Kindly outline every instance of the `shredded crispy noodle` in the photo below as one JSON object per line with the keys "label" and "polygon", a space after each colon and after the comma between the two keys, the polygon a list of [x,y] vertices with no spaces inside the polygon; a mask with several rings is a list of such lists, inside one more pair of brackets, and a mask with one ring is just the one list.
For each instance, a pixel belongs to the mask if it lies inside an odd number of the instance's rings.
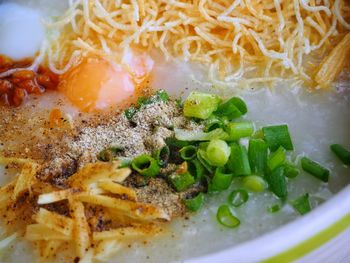
{"label": "shredded crispy noodle", "polygon": [[[6,185],[0,188],[0,212],[6,216],[6,233],[8,237],[0,241],[0,250],[10,242],[18,235],[29,241],[33,242],[43,262],[53,259],[60,248],[68,245],[74,247],[74,257],[80,259],[79,262],[85,262],[106,261],[116,252],[132,240],[157,234],[162,231],[161,222],[170,220],[169,215],[161,209],[151,204],[138,202],[135,191],[120,184],[130,175],[130,168],[119,168],[120,162],[104,163],[96,163],[88,164],[68,179],[68,188],[61,190],[35,177],[41,165],[29,159],[7,158],[0,156],[0,165],[15,165],[19,168],[19,172],[15,179]],[[102,226],[112,221],[117,224],[114,226]],[[62,214],[62,210],[66,205],[69,212]],[[99,226],[104,229],[96,229],[96,221]]]}
{"label": "shredded crispy noodle", "polygon": [[[320,64],[314,62],[312,66],[305,66],[310,54],[321,55],[321,59],[328,55],[334,46],[340,42],[349,29],[350,8],[344,0],[319,1],[297,0],[289,1],[271,0],[267,1],[259,0],[255,1],[247,0],[225,1],[202,0],[186,1],[126,1],[79,0],[70,2],[70,7],[64,15],[50,26],[61,29],[60,37],[52,42],[53,52],[49,53],[50,69],[55,72],[64,72],[77,62],[74,58],[77,50],[86,56],[90,54],[101,56],[119,62],[124,49],[131,47],[148,49],[159,48],[166,58],[179,57],[187,61],[196,61],[208,65],[213,72],[216,83],[229,83],[252,75],[250,71],[254,66],[254,77],[269,81],[273,78],[298,78],[308,82],[315,81],[314,76]],[[62,54],[64,59],[50,59],[51,54]]]}

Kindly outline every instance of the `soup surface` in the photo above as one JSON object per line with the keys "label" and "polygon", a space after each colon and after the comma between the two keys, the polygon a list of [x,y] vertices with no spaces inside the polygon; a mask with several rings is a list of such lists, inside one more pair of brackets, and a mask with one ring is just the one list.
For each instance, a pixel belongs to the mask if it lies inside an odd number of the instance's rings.
{"label": "soup surface", "polygon": [[[246,119],[255,121],[257,126],[263,126],[271,124],[288,123],[295,148],[295,153],[310,156],[331,170],[330,183],[325,184],[305,173],[290,181],[289,195],[292,199],[309,192],[313,208],[320,205],[350,183],[350,179],[347,175],[348,171],[329,150],[329,145],[336,142],[345,145],[350,145],[347,131],[350,126],[350,120],[347,116],[350,112],[350,93],[346,87],[341,91],[328,91],[317,93],[311,93],[300,87],[291,87],[289,82],[281,82],[271,89],[267,87],[251,91],[243,91],[238,93],[246,102],[249,109]],[[140,262],[163,262],[165,257],[170,261],[179,261],[215,252],[241,243],[259,236],[283,225],[299,216],[289,204],[284,205],[281,211],[274,213],[268,212],[268,208],[272,205],[278,203],[278,199],[270,192],[265,191],[258,194],[251,195],[249,202],[237,209],[237,214],[242,220],[239,228],[227,230],[218,224],[215,219],[217,206],[224,203],[231,190],[227,190],[222,193],[210,197],[202,210],[186,219],[177,219],[172,223],[168,232],[158,237],[148,240],[146,245],[142,242],[134,244],[131,248],[123,249],[114,260]],[[175,96],[185,96],[191,90],[209,91],[219,94],[223,92],[198,83],[195,79],[204,79],[204,73],[194,66],[175,61],[169,62],[159,60],[156,64],[151,84],[155,89],[162,88]],[[16,258],[16,262],[26,262],[32,255],[28,250],[28,244],[21,242],[15,245],[15,253],[8,255],[8,263]],[[48,94],[40,97],[38,111],[51,107],[56,104],[57,94]],[[66,101],[65,109],[73,115],[78,112]],[[240,181],[236,179],[230,189],[235,189],[241,185]],[[232,91],[225,90],[225,96],[238,95]],[[2,178],[4,183],[9,178]]]}

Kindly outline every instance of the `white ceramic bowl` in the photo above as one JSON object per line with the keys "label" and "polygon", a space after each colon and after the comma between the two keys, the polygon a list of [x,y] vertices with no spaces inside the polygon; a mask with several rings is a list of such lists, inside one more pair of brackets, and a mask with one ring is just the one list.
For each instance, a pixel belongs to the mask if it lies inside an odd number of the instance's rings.
{"label": "white ceramic bowl", "polygon": [[313,262],[311,263],[325,262],[330,263],[337,262],[341,263],[350,261],[350,187],[349,185],[331,199],[308,214],[282,227],[253,240],[241,244],[232,248],[191,260],[188,262],[195,263],[218,262],[222,263],[229,262],[248,262],[280,263],[287,262]]}

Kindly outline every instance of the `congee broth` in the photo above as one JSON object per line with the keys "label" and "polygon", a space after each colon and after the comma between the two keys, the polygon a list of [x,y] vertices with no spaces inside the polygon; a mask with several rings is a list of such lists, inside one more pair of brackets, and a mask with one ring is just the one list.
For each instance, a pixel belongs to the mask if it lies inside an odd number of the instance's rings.
{"label": "congee broth", "polygon": [[219,1],[177,1],[169,3],[161,1],[76,1],[6,0],[0,2],[0,92],[0,211],[0,262],[172,262],[183,261],[224,250],[268,233],[316,209],[349,184],[350,144],[348,133],[350,126],[349,59],[350,50],[349,5],[343,1],[281,3],[277,1]]}

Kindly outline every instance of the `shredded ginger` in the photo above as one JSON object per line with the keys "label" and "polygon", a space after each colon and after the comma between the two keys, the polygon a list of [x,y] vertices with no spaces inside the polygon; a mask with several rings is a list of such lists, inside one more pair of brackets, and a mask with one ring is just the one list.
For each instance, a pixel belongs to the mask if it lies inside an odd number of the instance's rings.
{"label": "shredded ginger", "polygon": [[[324,60],[349,31],[350,7],[349,2],[342,0],[222,0],[163,1],[153,0],[111,1],[107,0],[71,0],[69,8],[65,14],[48,26],[60,29],[60,38],[52,40],[48,52],[48,64],[53,72],[62,73],[69,69],[82,56],[100,56],[120,63],[122,52],[130,47],[150,50],[159,49],[167,59],[173,57],[200,63],[209,66],[209,78],[219,83],[234,83],[241,79],[252,78],[260,82],[269,81],[284,78],[291,78],[317,84],[315,77],[320,66],[320,60]],[[329,84],[333,79],[325,80]]]}

